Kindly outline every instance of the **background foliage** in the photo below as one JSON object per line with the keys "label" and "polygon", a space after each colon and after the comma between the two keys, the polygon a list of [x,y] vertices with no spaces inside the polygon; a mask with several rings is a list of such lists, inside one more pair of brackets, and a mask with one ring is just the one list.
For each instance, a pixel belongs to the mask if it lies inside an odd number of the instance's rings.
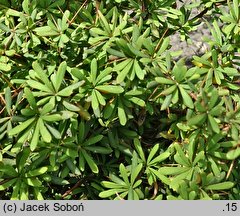
{"label": "background foliage", "polygon": [[[239,84],[240,22],[240,0],[226,1],[217,0],[205,1],[193,1],[178,8],[175,0],[108,0],[104,1],[46,0],[32,0],[16,1],[0,0],[0,153],[0,199],[203,199],[240,199],[240,107]],[[190,65],[178,58],[179,52],[172,52],[169,37],[179,31],[183,40],[189,39],[189,34],[205,22],[211,30],[212,36],[204,39],[210,47],[203,56],[193,56]],[[192,18],[191,13],[193,8],[198,8],[201,13]]]}

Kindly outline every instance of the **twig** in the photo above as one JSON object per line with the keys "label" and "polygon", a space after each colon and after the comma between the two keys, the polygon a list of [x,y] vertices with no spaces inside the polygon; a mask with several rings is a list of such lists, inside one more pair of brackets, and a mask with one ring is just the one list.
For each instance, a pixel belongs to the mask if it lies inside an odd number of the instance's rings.
{"label": "twig", "polygon": [[4,179],[4,180],[0,182],[0,185],[2,185],[7,182],[13,179],[14,178],[6,178],[8,179]]}
{"label": "twig", "polygon": [[[209,7],[206,8],[198,14],[189,20],[190,22],[194,20],[199,18],[203,18],[203,16],[210,10],[208,9],[212,9],[213,6]],[[227,3],[227,1],[225,0],[224,1],[216,2],[215,5],[216,6],[218,7],[224,4],[225,3]]]}
{"label": "twig", "polygon": [[65,192],[62,196],[62,198],[64,198],[73,192],[73,190],[77,188],[82,184],[89,178],[93,177],[94,176],[92,173],[92,175],[85,177],[81,179],[71,188]]}
{"label": "twig", "polygon": [[124,199],[116,192],[117,197],[121,200],[126,200]]}
{"label": "twig", "polygon": [[153,200],[156,196],[158,191],[158,183],[156,182],[154,182],[154,189],[153,196],[149,199]]}
{"label": "twig", "polygon": [[226,179],[228,179],[233,169],[234,164],[235,160],[234,159],[231,163],[230,167],[226,176]]}
{"label": "twig", "polygon": [[154,51],[155,51],[155,54],[157,52],[164,37],[167,33],[169,30],[169,28],[167,28],[164,32],[159,41]]}
{"label": "twig", "polygon": [[70,26],[72,23],[75,19],[78,14],[84,6],[88,1],[89,0],[85,0],[85,1],[82,5],[78,10],[70,21]]}

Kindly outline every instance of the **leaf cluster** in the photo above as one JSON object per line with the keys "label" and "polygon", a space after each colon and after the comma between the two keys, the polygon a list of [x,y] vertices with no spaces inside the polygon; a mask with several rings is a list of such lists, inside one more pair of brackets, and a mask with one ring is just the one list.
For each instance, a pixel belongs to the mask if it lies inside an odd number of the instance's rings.
{"label": "leaf cluster", "polygon": [[[180,6],[177,0],[108,0],[104,1],[42,0],[4,1],[0,3],[0,199],[121,199],[183,200],[206,199],[240,199],[240,98],[239,94],[240,14],[240,0],[226,1],[191,1]],[[209,47],[203,56],[192,56],[190,65],[182,58],[178,58],[181,52],[172,52],[170,38],[176,33],[180,33],[182,40],[190,40],[189,34],[204,24],[208,25],[212,36],[204,39]],[[196,16],[192,16],[192,12],[195,7],[203,11]]]}

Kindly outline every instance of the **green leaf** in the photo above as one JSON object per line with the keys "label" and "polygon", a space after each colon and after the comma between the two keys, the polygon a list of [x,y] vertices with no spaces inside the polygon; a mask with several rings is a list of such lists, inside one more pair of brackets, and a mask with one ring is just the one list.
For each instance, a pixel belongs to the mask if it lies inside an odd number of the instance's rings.
{"label": "green leaf", "polygon": [[104,136],[102,135],[97,135],[95,136],[90,138],[82,144],[85,146],[87,146],[92,145],[99,142],[103,139]]}
{"label": "green leaf", "polygon": [[34,170],[30,170],[28,173],[27,172],[25,176],[28,177],[33,177],[41,175],[47,172],[48,168],[49,167],[44,166],[46,167],[41,167]]}
{"label": "green leaf", "polygon": [[140,142],[138,138],[134,138],[134,146],[141,159],[145,162],[146,161],[144,151],[143,153],[143,149]]}
{"label": "green leaf", "polygon": [[156,77],[155,80],[159,83],[163,84],[167,84],[172,85],[176,83],[173,81],[173,80],[162,77]]}
{"label": "green leaf", "polygon": [[144,72],[140,66],[139,65],[138,61],[137,61],[135,58],[133,67],[135,72],[135,73],[140,80],[143,80],[144,78],[145,73]]}
{"label": "green leaf", "polygon": [[25,182],[26,181],[22,181],[19,193],[20,198],[18,199],[23,200],[28,200],[29,199],[29,195],[28,186]]}
{"label": "green leaf", "polygon": [[0,71],[3,71],[7,72],[11,70],[11,66],[8,64],[0,62]]}
{"label": "green leaf", "polygon": [[171,94],[170,94],[166,96],[161,106],[161,110],[165,110],[165,109],[169,108],[169,106],[171,103],[173,95]]}
{"label": "green leaf", "polygon": [[85,124],[83,120],[81,120],[81,121],[78,128],[78,141],[79,143],[83,142],[83,141],[85,137],[85,131],[86,129]]}
{"label": "green leaf", "polygon": [[106,102],[104,98],[101,93],[97,90],[95,90],[96,95],[99,102],[99,104],[103,105],[104,107],[106,104]]}
{"label": "green leaf", "polygon": [[46,124],[46,123],[45,121],[45,125],[51,134],[57,139],[61,139],[61,135],[59,131],[53,127],[49,126],[51,125]]}
{"label": "green leaf", "polygon": [[154,156],[157,152],[159,148],[159,144],[158,144],[154,145],[154,146],[151,150],[148,157],[147,162],[147,164],[149,164]]}
{"label": "green leaf", "polygon": [[34,127],[34,131],[32,139],[30,145],[30,150],[33,151],[36,149],[39,139],[40,129],[39,121],[38,119],[35,129]]}
{"label": "green leaf", "polygon": [[120,63],[116,64],[116,66],[112,69],[115,71],[119,72],[125,68],[131,61],[132,63],[132,59],[128,58],[130,59],[127,59],[125,60]]}
{"label": "green leaf", "polygon": [[214,175],[216,176],[220,176],[221,175],[221,171],[217,163],[211,158],[209,158],[209,161],[211,165],[211,169],[212,169]]}
{"label": "green leaf", "polygon": [[37,89],[41,91],[52,93],[52,90],[45,85],[44,85],[41,83],[37,81],[33,80],[28,80],[26,81],[29,86],[35,89]]}
{"label": "green leaf", "polygon": [[119,48],[124,52],[124,54],[130,57],[135,58],[136,56],[137,55],[133,53],[130,49],[128,45],[129,45],[123,38],[119,38],[121,39],[116,40],[116,43]]}
{"label": "green leaf", "polygon": [[36,61],[32,63],[32,66],[34,70],[37,74],[40,80],[44,82],[43,83],[48,87],[46,88],[50,89],[50,92],[54,92],[54,90],[50,81],[49,80],[47,75],[40,65],[37,61]]}
{"label": "green leaf", "polygon": [[152,165],[153,165],[157,163],[159,163],[167,159],[171,155],[170,152],[167,151],[160,154],[160,155],[156,157],[147,164]]}
{"label": "green leaf", "polygon": [[29,0],[24,0],[22,3],[22,7],[25,13],[29,14]]}
{"label": "green leaf", "polygon": [[11,94],[11,90],[8,86],[5,90],[5,97],[6,105],[6,109],[9,115],[11,115],[11,109],[12,103]]}
{"label": "green leaf", "polygon": [[5,190],[13,185],[17,180],[17,178],[13,178],[15,179],[12,179],[6,182],[1,185],[0,186],[0,191],[1,191]]}
{"label": "green leaf", "polygon": [[87,162],[87,163],[92,171],[94,173],[98,173],[99,171],[98,167],[90,155],[84,150],[82,150],[82,153],[84,157]]}
{"label": "green leaf", "polygon": [[32,119],[29,119],[25,121],[19,125],[12,129],[8,132],[9,136],[15,135],[18,134],[24,130],[29,126],[35,121],[35,118],[30,118]]}
{"label": "green leaf", "polygon": [[42,190],[37,187],[34,187],[34,196],[36,200],[44,200],[44,198],[41,192],[40,191]]}
{"label": "green leaf", "polygon": [[180,185],[180,184],[182,181],[183,180],[187,179],[187,180],[191,178],[192,177],[193,169],[191,168],[187,168],[189,169],[176,176],[172,179],[170,186],[173,190],[177,191],[179,189]]}
{"label": "green leaf", "polygon": [[108,36],[108,33],[99,28],[96,28],[94,27],[90,29],[90,34],[94,36],[94,35],[98,34],[96,35]]}
{"label": "green leaf", "polygon": [[103,93],[108,93],[119,94],[123,92],[124,92],[124,90],[121,86],[107,85],[98,85],[100,86],[96,86],[95,89],[96,89]]}
{"label": "green leaf", "polygon": [[41,116],[45,115],[50,112],[55,108],[55,98],[52,97],[49,101],[48,103],[43,106],[42,110],[40,110],[40,112]]}
{"label": "green leaf", "polygon": [[38,27],[33,30],[35,32],[36,32],[37,35],[43,37],[55,36],[59,35],[59,32],[56,31],[50,28],[52,27],[49,26],[45,26],[41,27]]}
{"label": "green leaf", "polygon": [[104,198],[106,198],[120,193],[126,191],[126,189],[125,189],[116,188],[112,189],[105,191],[99,193],[99,197]]}
{"label": "green leaf", "polygon": [[11,196],[11,200],[19,200],[19,193],[21,185],[21,181],[18,179],[16,183],[12,186],[13,190]]}
{"label": "green leaf", "polygon": [[134,192],[132,187],[129,187],[128,192],[128,200],[134,200]]}
{"label": "green leaf", "polygon": [[56,92],[58,92],[59,89],[64,78],[67,66],[66,62],[65,61],[60,64],[56,75],[55,82],[53,82]]}
{"label": "green leaf", "polygon": [[123,188],[123,186],[124,185],[113,182],[106,181],[102,181],[101,183],[104,187],[109,188],[116,188],[114,189],[119,188]]}
{"label": "green leaf", "polygon": [[238,148],[230,150],[226,155],[227,159],[232,160],[233,160],[239,157],[240,155],[240,149],[238,146]]}
{"label": "green leaf", "polygon": [[5,24],[1,23],[0,24],[0,29],[5,32],[11,32],[11,28],[10,30]]}
{"label": "green leaf", "polygon": [[14,168],[10,165],[8,164],[4,164],[6,165],[1,164],[0,171],[4,173],[4,175],[6,175],[12,177],[16,177],[18,174]]}
{"label": "green leaf", "polygon": [[100,10],[97,11],[97,12],[99,16],[101,21],[102,21],[102,25],[105,30],[106,30],[109,36],[111,33],[111,29],[109,24],[107,20],[103,14],[102,14]]}
{"label": "green leaf", "polygon": [[97,76],[95,83],[99,85],[100,84],[105,82],[111,79],[112,77],[113,76],[109,75],[111,73],[113,69],[110,67],[105,68],[102,72],[101,70],[100,74]]}
{"label": "green leaf", "polygon": [[72,158],[71,160],[70,158],[66,160],[66,163],[68,167],[71,171],[73,174],[77,175],[81,175],[81,172],[80,171],[76,166],[72,160]]}
{"label": "green leaf", "polygon": [[110,154],[112,151],[112,149],[108,147],[98,146],[92,145],[94,146],[84,146],[84,149],[90,151],[94,153],[103,154]]}
{"label": "green leaf", "polygon": [[139,57],[146,58],[149,56],[147,55],[142,52],[137,48],[136,48],[130,44],[128,42],[127,46],[130,52],[136,56]]}
{"label": "green leaf", "polygon": [[182,59],[180,59],[175,65],[173,69],[172,68],[172,72],[177,83],[181,83],[185,78],[187,72],[187,68],[185,64],[184,65],[184,60]]}
{"label": "green leaf", "polygon": [[168,48],[170,41],[170,37],[165,37],[160,47],[160,48],[157,53],[157,56],[159,56]]}
{"label": "green leaf", "polygon": [[133,185],[140,172],[142,169],[143,165],[142,164],[138,164],[137,167],[135,167],[131,173],[131,180],[130,180],[132,185]]}
{"label": "green leaf", "polygon": [[97,60],[94,58],[91,62],[91,71],[90,75],[91,81],[95,86],[97,74],[97,69],[98,65],[97,64]]}
{"label": "green leaf", "polygon": [[119,185],[126,186],[126,184],[122,179],[115,175],[111,173],[110,172],[109,177],[111,180]]}
{"label": "green leaf", "polygon": [[127,123],[127,119],[124,109],[121,99],[119,97],[118,102],[118,108],[117,106],[119,120],[121,125],[123,125],[123,126]]}
{"label": "green leaf", "polygon": [[170,86],[172,87],[167,88],[161,92],[161,95],[168,95],[175,91],[177,88],[177,86],[175,85]]}
{"label": "green leaf", "polygon": [[42,120],[50,122],[53,122],[63,120],[63,117],[59,114],[50,114],[52,115],[47,115],[41,116]]}
{"label": "green leaf", "polygon": [[31,107],[35,110],[37,109],[37,106],[36,101],[33,95],[31,90],[29,88],[25,87],[24,90],[24,92],[29,103]]}
{"label": "green leaf", "polygon": [[39,127],[41,135],[44,141],[45,142],[50,143],[52,139],[52,136],[51,135],[45,126],[43,121],[42,118],[39,118]]}
{"label": "green leaf", "polygon": [[207,118],[207,114],[205,113],[201,113],[203,114],[199,114],[192,117],[188,120],[188,124],[189,126],[196,125],[201,125],[205,122]]}
{"label": "green leaf", "polygon": [[218,22],[215,20],[214,20],[212,24],[213,24],[214,30],[211,31],[214,37],[219,44],[222,45],[222,34],[220,29],[219,26]]}
{"label": "green leaf", "polygon": [[107,51],[108,53],[114,56],[124,58],[125,57],[124,53],[121,52],[111,48],[108,48]]}
{"label": "green leaf", "polygon": [[92,93],[91,97],[92,97],[91,103],[93,110],[97,110],[99,106],[99,104],[97,96],[95,91],[97,90],[93,90]]}
{"label": "green leaf", "polygon": [[16,163],[19,174],[26,165],[26,162],[29,157],[30,153],[30,148],[26,148],[26,146],[22,151],[17,154],[16,159]]}
{"label": "green leaf", "polygon": [[60,185],[65,185],[70,184],[69,181],[68,181],[56,176],[51,176],[51,179],[53,180],[51,180],[53,184]]}
{"label": "green leaf", "polygon": [[189,167],[163,167],[159,169],[159,172],[164,175],[176,175],[187,172],[188,170],[189,172]]}
{"label": "green leaf", "polygon": [[179,89],[181,93],[184,104],[188,107],[192,109],[194,108],[194,105],[192,100],[188,93],[186,92],[184,88],[179,85]]}
{"label": "green leaf", "polygon": [[84,82],[78,82],[76,83],[75,83],[71,85],[68,86],[57,93],[57,95],[64,97],[68,97],[72,94],[73,90],[80,87],[83,83]]}
{"label": "green leaf", "polygon": [[68,110],[73,111],[75,112],[80,110],[80,108],[79,107],[74,105],[70,103],[65,100],[63,100],[62,105],[63,103],[63,107],[64,105]]}
{"label": "green leaf", "polygon": [[128,98],[128,100],[136,104],[141,107],[145,107],[146,104],[144,100],[140,99],[141,98],[131,96],[131,97]]}
{"label": "green leaf", "polygon": [[191,167],[191,164],[188,158],[188,156],[187,158],[179,144],[175,144],[174,146],[177,151],[177,154],[175,155],[174,156],[175,161],[180,164],[187,167]]}
{"label": "green leaf", "polygon": [[220,132],[220,128],[219,128],[218,124],[214,118],[215,117],[212,117],[209,113],[208,118],[209,122],[213,131],[218,134]]}
{"label": "green leaf", "polygon": [[170,185],[171,182],[169,178],[168,178],[162,174],[161,175],[160,171],[157,171],[151,168],[148,169],[156,176],[165,184]]}
{"label": "green leaf", "polygon": [[121,163],[119,167],[120,172],[121,176],[126,184],[129,185],[130,185],[130,183],[128,177],[127,171],[125,166]]}
{"label": "green leaf", "polygon": [[227,181],[229,182],[224,182],[210,185],[204,188],[207,190],[226,190],[230,189],[235,185],[233,184],[235,183],[231,182]]}
{"label": "green leaf", "polygon": [[42,182],[38,179],[33,177],[34,178],[27,178],[26,180],[27,184],[33,187],[41,187],[42,186]]}
{"label": "green leaf", "polygon": [[117,77],[117,83],[119,83],[123,82],[126,77],[127,76],[131,69],[133,64],[133,60],[131,60],[125,67],[121,72],[120,71]]}

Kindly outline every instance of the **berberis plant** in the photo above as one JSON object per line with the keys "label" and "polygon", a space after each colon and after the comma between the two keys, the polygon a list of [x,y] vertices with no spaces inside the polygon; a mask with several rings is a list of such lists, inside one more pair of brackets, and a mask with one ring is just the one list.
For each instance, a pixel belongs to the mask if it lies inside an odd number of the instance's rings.
{"label": "berberis plant", "polygon": [[[112,199],[116,200],[123,199],[169,200],[176,199],[240,199],[240,88],[239,84],[240,24],[240,0],[187,1],[180,4],[175,0],[104,0],[100,1],[88,0],[83,1],[67,0],[0,0],[0,195],[1,199]],[[180,53],[171,50],[170,37],[178,32],[183,40],[190,40],[189,35],[204,24],[208,26],[212,34],[204,39],[208,46],[205,54],[192,56],[188,60],[179,57]],[[199,13],[193,16],[192,10],[196,8]]]}

